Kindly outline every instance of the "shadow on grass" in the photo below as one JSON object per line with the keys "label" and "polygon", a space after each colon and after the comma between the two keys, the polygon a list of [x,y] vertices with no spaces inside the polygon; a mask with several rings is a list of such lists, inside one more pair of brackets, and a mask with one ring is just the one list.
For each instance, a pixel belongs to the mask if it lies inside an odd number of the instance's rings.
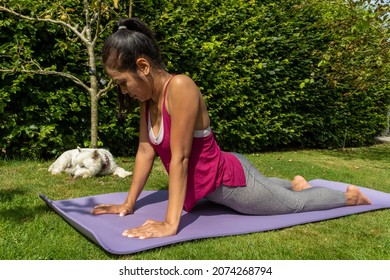
{"label": "shadow on grass", "polygon": [[33,208],[26,206],[15,206],[11,208],[4,209],[0,209],[0,221],[2,222],[13,223],[19,225],[26,222],[32,221],[36,217],[44,214],[49,212],[48,208],[43,205],[42,206],[38,206]]}
{"label": "shadow on grass", "polygon": [[21,189],[9,189],[5,190],[0,190],[0,203],[3,203],[8,202],[14,200],[14,198],[18,196],[22,196],[26,194],[26,191]]}
{"label": "shadow on grass", "polygon": [[329,155],[346,160],[354,160],[359,159],[363,160],[378,161],[390,163],[390,144],[380,144],[372,146],[363,148],[348,148],[336,150],[328,151],[330,150],[324,150],[321,154]]}
{"label": "shadow on grass", "polygon": [[[21,197],[26,197],[27,191],[20,189],[13,189],[11,190],[0,190],[0,221],[19,224],[29,221],[33,219],[37,216],[48,212],[48,209],[43,205],[37,207],[29,205],[26,201],[22,199],[21,202],[15,202],[16,198]],[[26,205],[21,205],[22,203],[26,203]]]}

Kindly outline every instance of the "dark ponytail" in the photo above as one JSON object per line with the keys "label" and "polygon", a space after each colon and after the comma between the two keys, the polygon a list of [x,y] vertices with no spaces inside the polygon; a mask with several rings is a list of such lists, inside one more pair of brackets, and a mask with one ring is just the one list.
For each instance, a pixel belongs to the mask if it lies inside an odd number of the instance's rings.
{"label": "dark ponytail", "polygon": [[[161,55],[160,50],[155,39],[152,31],[142,22],[138,19],[134,18],[122,19],[114,26],[113,33],[104,43],[102,54],[102,61],[105,67],[122,72],[127,71],[136,72],[136,60],[141,57],[148,59],[152,66],[160,70],[165,68]],[[119,119],[123,119],[127,113],[131,112],[133,100],[127,95],[122,94],[119,87],[117,87],[117,101],[119,109],[118,116]]]}
{"label": "dark ponytail", "polygon": [[136,72],[136,60],[141,57],[147,58],[154,67],[158,69],[164,69],[164,65],[159,48],[152,32],[145,24],[138,19],[134,18],[127,19],[121,19],[114,27],[113,33],[106,41],[103,47],[102,57],[103,63],[106,67],[122,72],[125,71],[129,71]]}

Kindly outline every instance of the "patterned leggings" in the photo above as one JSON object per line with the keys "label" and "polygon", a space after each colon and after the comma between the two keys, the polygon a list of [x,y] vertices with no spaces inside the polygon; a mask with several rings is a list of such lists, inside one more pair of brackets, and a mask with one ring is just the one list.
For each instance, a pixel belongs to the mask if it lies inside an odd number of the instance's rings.
{"label": "patterned leggings", "polygon": [[291,181],[276,178],[266,177],[261,173],[243,156],[239,154],[234,154],[240,161],[244,169],[247,185],[244,187],[230,187],[221,185],[213,192],[207,195],[206,198],[215,203],[224,205],[244,214],[255,215],[269,215],[284,214],[320,210],[324,210],[346,206],[345,192],[338,191],[323,187],[316,187],[310,188],[300,191],[295,191],[291,190]]}

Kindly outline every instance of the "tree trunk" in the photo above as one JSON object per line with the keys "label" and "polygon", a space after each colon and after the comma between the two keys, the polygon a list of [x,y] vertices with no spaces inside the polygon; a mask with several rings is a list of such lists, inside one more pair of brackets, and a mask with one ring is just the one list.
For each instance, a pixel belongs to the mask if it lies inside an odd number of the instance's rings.
{"label": "tree trunk", "polygon": [[91,148],[97,148],[98,144],[98,97],[96,91],[91,89],[90,97],[91,99],[91,144]]}
{"label": "tree trunk", "polygon": [[94,47],[92,43],[88,48],[89,59],[90,75],[90,90],[91,112],[91,142],[90,144],[91,148],[98,148],[98,104],[99,100],[98,91],[98,83],[96,75],[96,62],[95,58]]}
{"label": "tree trunk", "polygon": [[133,3],[133,0],[129,0],[129,12],[128,17],[131,18],[132,18]]}

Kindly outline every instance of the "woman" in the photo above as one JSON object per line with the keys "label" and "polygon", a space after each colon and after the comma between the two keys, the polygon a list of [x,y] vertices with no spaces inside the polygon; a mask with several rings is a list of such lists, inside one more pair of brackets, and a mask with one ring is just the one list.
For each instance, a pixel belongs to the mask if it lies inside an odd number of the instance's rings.
{"label": "woman", "polygon": [[123,216],[133,213],[136,201],[144,187],[152,168],[156,153],[160,157],[169,175],[168,204],[165,221],[147,221],[141,226],[123,231],[124,236],[142,239],[175,235],[178,229],[183,208],[189,212],[200,198],[205,197],[212,201],[232,208],[244,214],[259,215],[269,215],[328,209],[350,205],[370,204],[370,200],[355,186],[350,186],[343,192],[320,187],[312,188],[302,176],[296,176],[291,182],[276,178],[267,178],[254,168],[242,155],[222,152],[214,139],[210,126],[210,119],[202,95],[192,79],[184,75],[173,75],[165,71],[160,52],[150,29],[138,19],[126,19],[119,22],[113,33],[106,41],[103,50],[103,62],[107,72],[117,84],[122,94],[127,95],[140,102],[140,129],[139,144],[136,156],[133,177],[127,198],[122,205],[98,205],[92,210],[93,214],[115,213]]}

